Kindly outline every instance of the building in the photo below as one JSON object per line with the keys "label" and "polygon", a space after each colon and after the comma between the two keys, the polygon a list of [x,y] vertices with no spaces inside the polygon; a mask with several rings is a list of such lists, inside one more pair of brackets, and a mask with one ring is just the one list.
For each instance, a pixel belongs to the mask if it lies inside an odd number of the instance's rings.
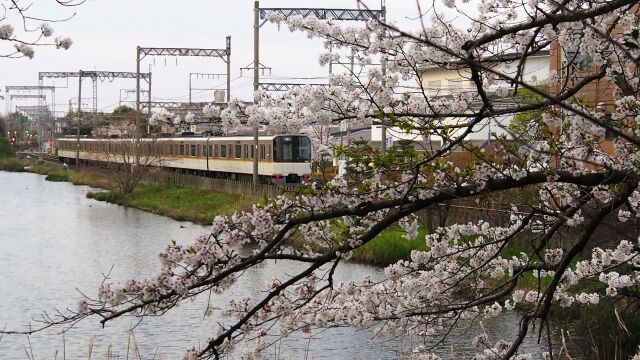
{"label": "building", "polygon": [[[432,97],[444,97],[466,92],[477,92],[475,84],[471,79],[471,71],[467,68],[461,68],[449,70],[439,66],[429,66],[420,69],[420,77],[419,81],[426,94]],[[522,79],[529,84],[543,86],[549,77],[550,65],[550,52],[545,50],[529,56],[525,59]],[[479,126],[478,130],[468,135],[465,139],[476,143],[491,142],[491,133],[508,135],[507,127],[513,120],[513,115],[494,117]],[[516,76],[521,55],[513,53],[503,55],[498,58],[486,58],[485,63],[498,72],[510,76]],[[495,79],[496,84],[486,87],[489,96],[494,96],[495,104],[500,107],[500,98],[496,99],[497,94],[492,94],[492,89],[496,88],[501,84],[511,86],[502,79]],[[450,124],[458,124],[461,119],[449,119]],[[433,141],[442,141],[437,138]],[[504,105],[512,105],[510,102]]]}

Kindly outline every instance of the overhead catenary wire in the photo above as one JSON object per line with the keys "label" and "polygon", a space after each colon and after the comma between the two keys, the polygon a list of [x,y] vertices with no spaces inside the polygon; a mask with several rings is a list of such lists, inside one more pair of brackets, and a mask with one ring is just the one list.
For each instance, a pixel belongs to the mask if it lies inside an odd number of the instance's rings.
{"label": "overhead catenary wire", "polygon": [[[188,95],[182,95],[174,97],[162,98],[164,97],[155,97],[156,100],[175,100],[188,99],[190,95],[186,94]],[[201,94],[205,92],[208,92],[208,90],[204,90],[200,91],[197,91],[192,93],[192,95]],[[237,80],[238,80],[243,77],[239,75],[239,76],[236,77],[230,80],[232,83]],[[214,87],[218,87],[226,84],[226,79],[225,82],[223,82],[219,84],[211,85]]]}

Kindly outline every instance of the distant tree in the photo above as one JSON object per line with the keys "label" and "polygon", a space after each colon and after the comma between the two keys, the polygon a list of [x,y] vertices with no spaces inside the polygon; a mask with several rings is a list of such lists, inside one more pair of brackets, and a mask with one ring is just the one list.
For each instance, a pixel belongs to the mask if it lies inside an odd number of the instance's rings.
{"label": "distant tree", "polygon": [[117,185],[117,190],[124,195],[131,195],[141,181],[148,175],[150,170],[161,165],[161,155],[160,150],[157,145],[156,138],[147,138],[139,139],[131,135],[131,126],[126,129],[123,129],[122,134],[128,134],[121,137],[106,139],[102,141],[109,144],[108,150],[101,156],[110,170],[108,175]]}
{"label": "distant tree", "polygon": [[126,106],[120,106],[104,116],[102,131],[99,135],[105,138],[109,146],[104,156],[107,166],[111,169],[110,176],[117,184],[119,190],[122,194],[130,195],[153,167],[159,166],[161,161],[160,152],[157,146],[155,137],[140,138],[140,134],[144,133],[146,124],[138,124],[140,129],[136,130],[136,123],[143,116],[137,117],[136,109]]}
{"label": "distant tree", "polygon": [[7,137],[8,125],[7,121],[5,117],[0,115],[0,137]]}
{"label": "distant tree", "polygon": [[25,135],[25,130],[28,130],[29,126],[29,121],[28,117],[23,114],[19,112],[12,112],[8,114],[6,119],[7,125],[7,131],[11,132],[18,142],[22,143]]}

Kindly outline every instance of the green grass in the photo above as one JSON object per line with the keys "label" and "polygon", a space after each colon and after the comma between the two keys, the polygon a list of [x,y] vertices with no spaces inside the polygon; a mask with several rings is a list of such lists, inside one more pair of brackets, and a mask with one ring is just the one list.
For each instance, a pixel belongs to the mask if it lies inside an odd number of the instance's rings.
{"label": "green grass", "polygon": [[86,169],[85,170],[75,171],[69,171],[69,181],[76,185],[87,185],[96,188],[100,188],[110,190],[115,188],[113,181],[107,176],[103,173],[97,171],[93,171]]}
{"label": "green grass", "polygon": [[55,182],[65,182],[69,181],[69,175],[67,172],[63,171],[55,171],[57,172],[52,172],[47,175],[45,179],[45,180]]}
{"label": "green grass", "polygon": [[11,157],[0,157],[0,171],[17,172],[21,172],[25,171],[24,168],[26,164],[21,160]]}
{"label": "green grass", "polygon": [[256,200],[249,197],[206,190],[174,187],[163,188],[140,185],[129,197],[114,191],[90,193],[86,196],[94,199],[137,208],[183,221],[189,221],[202,224],[210,224],[216,215],[228,215],[239,210],[247,209]]}
{"label": "green grass", "polygon": [[107,191],[102,192],[91,192],[87,193],[87,197],[95,200],[108,202],[114,204],[127,206],[127,200],[125,196],[117,192]]}
{"label": "green grass", "polygon": [[[523,275],[518,282],[518,287],[524,289],[538,289],[538,287],[545,289],[550,285],[552,278],[550,277],[546,277],[539,279],[534,276],[532,272],[528,272]],[[583,280],[571,288],[570,293],[592,292],[596,292],[603,289],[603,284],[599,281],[597,277],[592,277]],[[513,256],[520,257],[521,253],[523,252],[529,256],[533,250],[531,245],[526,245],[518,242],[514,242],[507,245],[503,250],[501,254],[505,259],[511,259]],[[577,262],[585,259],[581,254],[579,254],[571,260],[569,268],[575,269]],[[540,258],[536,255],[533,255],[534,263],[539,262]]]}
{"label": "green grass", "polygon": [[13,150],[7,139],[5,138],[0,137],[0,159],[9,157],[13,157]]}
{"label": "green grass", "polygon": [[375,238],[368,243],[354,251],[353,258],[355,261],[368,263],[378,265],[388,265],[396,262],[400,260],[408,260],[412,251],[415,250],[425,251],[427,248],[424,238],[428,232],[423,227],[419,231],[418,237],[414,240],[407,240],[403,238],[404,232],[396,228],[388,228],[381,233]]}

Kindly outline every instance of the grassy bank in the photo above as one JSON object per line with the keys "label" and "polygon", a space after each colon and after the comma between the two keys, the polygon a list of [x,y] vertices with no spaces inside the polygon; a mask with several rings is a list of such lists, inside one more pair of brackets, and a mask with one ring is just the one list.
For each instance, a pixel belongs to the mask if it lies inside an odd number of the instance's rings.
{"label": "grassy bank", "polygon": [[0,161],[0,171],[21,172],[26,171],[46,176],[46,181],[63,182],[70,182],[76,185],[85,185],[108,190],[104,192],[88,192],[88,197],[121,205],[133,207],[176,219],[182,221],[190,221],[201,224],[210,224],[216,215],[230,215],[235,211],[247,209],[258,200],[254,197],[235,195],[213,191],[185,188],[172,187],[164,188],[141,185],[129,196],[125,196],[117,192],[115,184],[106,173],[98,169],[84,168],[77,171],[68,169],[34,160],[19,159],[11,156],[1,156]]}
{"label": "grassy bank", "polygon": [[7,157],[0,157],[0,171],[19,172],[25,171],[24,168],[27,164],[23,161],[12,157],[5,156]]}
{"label": "grassy bank", "polygon": [[[96,169],[84,168],[78,171],[38,162],[34,160],[23,160],[10,157],[0,158],[0,170],[17,171],[27,171],[45,175],[48,181],[70,182],[76,185],[86,185],[107,190],[100,192],[91,192],[86,195],[92,199],[140,209],[182,221],[189,221],[200,224],[210,224],[216,215],[229,215],[236,211],[249,209],[251,205],[264,200],[254,196],[236,195],[213,191],[179,187],[160,187],[141,185],[137,187],[133,194],[126,196],[116,191],[116,186],[110,179],[108,174]],[[354,251],[353,260],[358,262],[382,266],[394,263],[400,260],[409,259],[412,250],[426,250],[426,245],[424,241],[426,230],[421,228],[417,240],[406,240],[402,237],[405,233],[396,228],[389,228],[364,246]]]}
{"label": "grassy bank", "polygon": [[229,215],[236,211],[247,209],[255,202],[255,198],[251,197],[224,193],[214,191],[175,187],[158,188],[158,187],[140,185],[131,195],[127,196],[114,191],[100,192],[91,192],[86,196],[98,200],[133,207],[169,217],[182,221],[189,221],[201,224],[210,224],[216,215]]}
{"label": "grassy bank", "polygon": [[371,241],[355,251],[352,258],[354,261],[382,266],[391,264],[401,260],[409,259],[412,251],[417,250],[425,251],[427,248],[424,238],[427,232],[425,228],[420,229],[418,236],[415,240],[407,240],[403,238],[404,232],[398,229],[388,228]]}
{"label": "grassy bank", "polygon": [[107,176],[97,171],[85,169],[77,171],[73,170],[68,170],[61,167],[52,165],[35,160],[28,160],[11,157],[0,157],[0,171],[17,172],[30,172],[46,176],[46,181],[63,182],[70,182],[76,185],[86,185],[99,188],[107,189],[111,189],[113,185]]}
{"label": "grassy bank", "polygon": [[32,160],[27,161],[23,160],[16,160],[22,163],[24,169],[22,170],[46,176],[46,181],[63,182],[70,182],[76,185],[85,185],[93,187],[106,189],[108,190],[113,188],[113,184],[106,174],[97,170],[88,168],[77,170],[70,170],[57,166]]}
{"label": "grassy bank", "polygon": [[6,138],[0,138],[0,171],[8,171],[15,172],[24,171],[24,167],[25,165],[23,161],[16,159],[13,153],[13,149]]}

